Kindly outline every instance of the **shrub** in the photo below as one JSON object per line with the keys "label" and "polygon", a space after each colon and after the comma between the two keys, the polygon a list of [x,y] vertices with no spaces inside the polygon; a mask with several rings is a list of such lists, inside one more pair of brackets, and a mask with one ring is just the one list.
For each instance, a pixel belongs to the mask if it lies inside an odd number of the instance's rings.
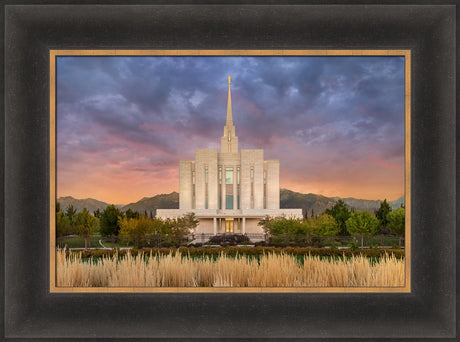
{"label": "shrub", "polygon": [[403,258],[405,254],[404,249],[366,249],[362,250],[358,248],[352,248],[341,250],[334,248],[326,248],[304,247],[292,246],[283,248],[271,246],[269,247],[261,246],[251,247],[225,246],[212,248],[208,247],[190,247],[168,248],[148,248],[125,250],[99,250],[73,251],[69,253],[76,254],[81,253],[82,258],[97,258],[106,257],[117,255],[120,257],[125,256],[129,250],[132,256],[136,256],[142,253],[145,255],[167,255],[171,253],[179,252],[183,255],[198,256],[208,256],[215,257],[222,254],[230,256],[244,255],[251,256],[260,256],[273,253],[278,254],[283,254],[293,255],[298,257],[302,257],[307,255],[325,257],[349,257],[362,255],[369,258],[381,258],[386,254],[390,255],[392,254],[397,258]]}
{"label": "shrub", "polygon": [[245,235],[235,234],[222,234],[224,235],[220,235],[212,236],[209,241],[210,244],[217,244],[223,246],[234,246],[240,244],[248,244],[250,243],[250,239]]}

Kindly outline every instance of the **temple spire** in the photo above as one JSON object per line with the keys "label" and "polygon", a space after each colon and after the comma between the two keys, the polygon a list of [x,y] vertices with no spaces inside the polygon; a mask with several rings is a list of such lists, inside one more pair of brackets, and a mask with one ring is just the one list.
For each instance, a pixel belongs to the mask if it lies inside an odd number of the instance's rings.
{"label": "temple spire", "polygon": [[231,97],[231,76],[228,76],[228,95],[227,112],[226,123],[224,129],[224,133],[221,139],[221,153],[238,153],[238,138],[235,134],[235,128],[233,124],[232,112]]}
{"label": "temple spire", "polygon": [[228,76],[228,96],[227,111],[226,126],[233,126],[232,112],[231,97],[231,76]]}

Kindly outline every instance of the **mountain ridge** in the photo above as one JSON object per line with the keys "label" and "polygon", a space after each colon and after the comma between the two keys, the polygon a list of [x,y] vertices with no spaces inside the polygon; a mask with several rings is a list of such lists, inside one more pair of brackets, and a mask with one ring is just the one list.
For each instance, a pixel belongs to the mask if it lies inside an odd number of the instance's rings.
{"label": "mountain ridge", "polygon": [[[79,211],[83,210],[85,207],[88,211],[93,212],[98,209],[102,210],[106,208],[109,204],[108,203],[91,198],[81,199],[77,199],[71,196],[66,196],[62,197],[59,197],[57,200],[64,212],[67,206],[71,204]],[[120,209],[121,205],[114,205]]]}
{"label": "mountain ridge", "polygon": [[[301,208],[304,215],[312,216],[312,209],[314,216],[332,207],[338,199],[342,199],[349,208],[354,208],[358,210],[365,210],[372,211],[379,208],[381,200],[372,200],[358,199],[351,197],[344,198],[336,197],[329,197],[311,193],[305,194],[286,189],[280,189],[280,208],[284,209],[291,208]],[[144,197],[138,201],[123,205],[123,204],[114,205],[124,212],[129,209],[143,213],[155,215],[157,209],[179,209],[179,194],[175,191],[168,194],[160,194],[150,197]],[[66,207],[71,204],[79,211],[86,207],[88,211],[93,212],[98,209],[102,211],[110,204],[93,198],[77,199],[71,196],[64,196],[57,199],[61,207],[65,211]],[[401,203],[404,203],[404,195],[395,201],[387,201],[393,209],[400,207]]]}

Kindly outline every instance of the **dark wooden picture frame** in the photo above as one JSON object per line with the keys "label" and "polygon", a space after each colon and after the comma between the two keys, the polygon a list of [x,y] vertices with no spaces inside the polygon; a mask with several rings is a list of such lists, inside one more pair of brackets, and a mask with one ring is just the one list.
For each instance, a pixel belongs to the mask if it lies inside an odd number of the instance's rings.
{"label": "dark wooden picture frame", "polygon": [[[24,5],[4,4],[5,93],[4,140],[4,189],[2,221],[4,228],[2,253],[5,261],[2,265],[4,305],[3,339],[98,338],[122,339],[157,338],[236,338],[284,339],[289,338],[400,338],[408,337],[454,338],[456,333],[456,234],[455,47],[456,6],[448,5],[346,5],[187,5],[113,5],[35,5],[31,2]],[[338,294],[266,293],[191,294],[49,293],[49,222],[50,218],[49,187],[49,50],[54,49],[108,49],[381,49],[410,49],[412,61],[411,174],[412,280],[411,293]]]}

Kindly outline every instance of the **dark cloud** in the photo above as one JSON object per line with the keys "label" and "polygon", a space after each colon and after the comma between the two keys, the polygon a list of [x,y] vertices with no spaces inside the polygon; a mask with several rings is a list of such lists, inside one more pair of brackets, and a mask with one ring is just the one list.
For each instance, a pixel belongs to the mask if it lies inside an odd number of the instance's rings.
{"label": "dark cloud", "polygon": [[[404,58],[394,57],[169,57],[59,57],[57,65],[57,82],[58,168],[70,170],[72,166],[91,155],[116,165],[117,159],[121,166],[138,173],[177,168],[178,159],[193,158],[196,148],[218,148],[225,120],[227,101],[227,76],[232,75],[232,100],[234,121],[241,148],[264,148],[266,155],[292,166],[292,171],[310,169],[311,158],[304,151],[318,151],[342,163],[366,156],[371,146],[373,154],[384,160],[401,160],[404,156]],[[293,144],[299,156],[278,155],[280,140],[286,145]]]}

